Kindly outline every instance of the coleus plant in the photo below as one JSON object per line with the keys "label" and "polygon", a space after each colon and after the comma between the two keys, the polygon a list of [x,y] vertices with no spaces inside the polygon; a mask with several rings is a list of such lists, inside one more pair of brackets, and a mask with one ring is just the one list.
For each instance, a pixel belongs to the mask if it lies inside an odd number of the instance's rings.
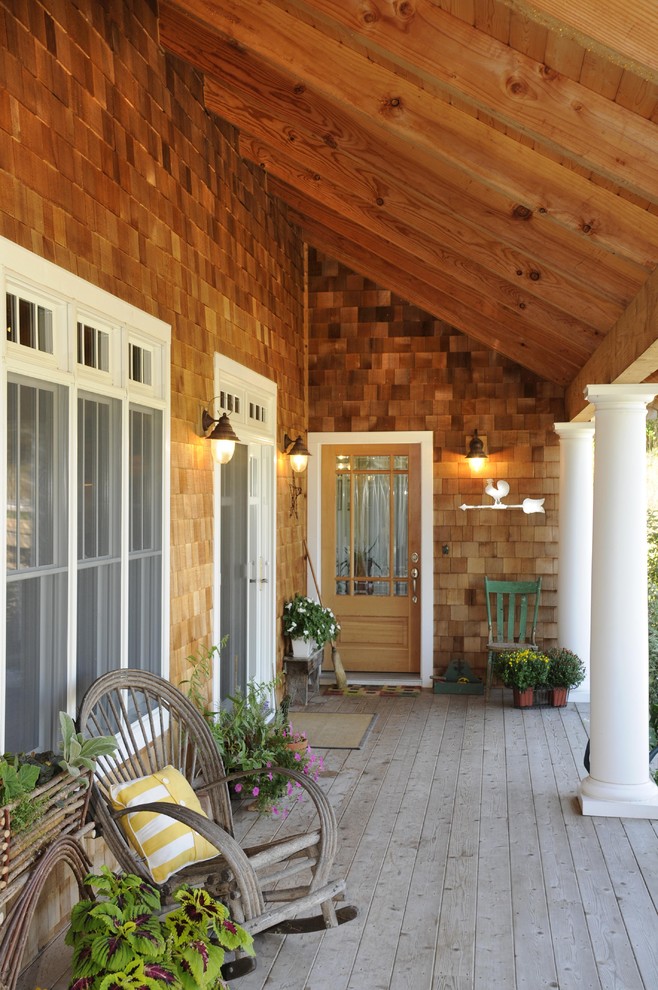
{"label": "coleus plant", "polygon": [[104,900],[82,900],[72,909],[70,926],[65,940],[73,949],[71,990],[216,990],[227,987],[221,972],[226,950],[238,950],[249,955],[254,955],[252,937],[240,926],[230,920],[228,909],[204,890],[183,885],[173,895],[179,906],[169,913],[161,916],[161,898],[158,890],[140,878],[130,874],[116,876],[104,865],[99,874],[87,876],[86,882],[97,889]]}

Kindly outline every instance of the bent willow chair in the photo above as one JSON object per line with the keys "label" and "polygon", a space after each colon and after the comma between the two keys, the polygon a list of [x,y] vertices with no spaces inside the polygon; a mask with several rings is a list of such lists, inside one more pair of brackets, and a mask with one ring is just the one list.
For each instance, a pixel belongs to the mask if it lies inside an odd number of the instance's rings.
{"label": "bent willow chair", "polygon": [[[116,754],[98,759],[91,797],[91,813],[108,846],[124,872],[134,873],[160,888],[165,904],[172,891],[182,883],[201,886],[228,906],[234,920],[243,925],[252,935],[263,931],[298,932],[334,927],[356,916],[354,907],[336,908],[335,899],[344,895],[345,881],[329,879],[337,849],[337,823],[324,790],[302,773],[288,769],[280,771],[301,785],[314,808],[312,828],[303,834],[281,837],[253,848],[242,848],[235,837],[227,779],[234,780],[251,773],[225,775],[221,757],[207,722],[190,700],[169,682],[151,673],[130,668],[104,673],[86,692],[79,714],[79,730],[86,736],[114,734],[119,745]],[[246,972],[251,961],[243,958],[233,971],[224,969],[225,978]],[[158,845],[158,826],[167,837],[166,853]],[[172,826],[184,833],[170,842]],[[317,908],[322,913],[309,917],[303,916]],[[139,814],[155,812],[155,816],[140,819]],[[122,819],[131,822],[124,830]]]}
{"label": "bent willow chair", "polygon": [[485,576],[485,593],[488,623],[487,662],[487,690],[491,688],[494,657],[499,653],[527,649],[537,650],[536,631],[542,581],[541,577],[531,581],[491,580]]}

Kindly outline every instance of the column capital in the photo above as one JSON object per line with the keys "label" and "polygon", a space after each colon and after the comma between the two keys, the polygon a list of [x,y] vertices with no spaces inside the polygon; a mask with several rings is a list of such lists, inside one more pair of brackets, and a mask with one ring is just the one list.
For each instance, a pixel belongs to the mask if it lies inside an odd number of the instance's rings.
{"label": "column capital", "polygon": [[588,385],[584,392],[586,400],[599,408],[605,407],[610,408],[629,408],[647,405],[655,396],[658,392],[658,386],[651,384],[636,384],[615,383],[611,384]]}
{"label": "column capital", "polygon": [[571,438],[580,439],[590,439],[594,436],[594,422],[582,422],[574,421],[572,422],[557,422],[553,424],[553,428],[560,438],[571,439]]}

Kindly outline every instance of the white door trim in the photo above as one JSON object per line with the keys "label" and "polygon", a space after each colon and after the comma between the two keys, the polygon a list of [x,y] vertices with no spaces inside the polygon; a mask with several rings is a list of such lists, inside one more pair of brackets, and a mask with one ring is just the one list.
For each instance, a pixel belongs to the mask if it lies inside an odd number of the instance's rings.
{"label": "white door trim", "polygon": [[[311,456],[308,469],[308,547],[317,579],[321,582],[322,567],[320,529],[321,521],[321,471],[322,449],[324,445],[384,444],[388,445],[399,443],[420,445],[421,465],[421,617],[420,680],[424,687],[432,687],[433,661],[433,606],[434,602],[433,563],[434,550],[433,529],[433,431],[403,431],[394,433],[372,432],[309,433],[307,443]],[[309,593],[314,590],[310,569],[307,578]]]}

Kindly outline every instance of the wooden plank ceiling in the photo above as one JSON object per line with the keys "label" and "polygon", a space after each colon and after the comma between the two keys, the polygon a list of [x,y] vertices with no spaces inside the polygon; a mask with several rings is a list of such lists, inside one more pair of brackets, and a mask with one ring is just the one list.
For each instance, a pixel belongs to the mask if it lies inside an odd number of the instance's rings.
{"label": "wooden plank ceiling", "polygon": [[[550,381],[579,384],[591,367],[613,380],[629,368],[657,335],[652,304],[658,297],[658,202],[658,18],[653,0],[478,0],[167,0],[160,4],[161,44],[204,73],[206,107],[240,129],[240,153],[267,170],[271,190],[285,201],[308,242]],[[617,334],[629,351],[619,368]],[[644,357],[643,378],[658,367]],[[642,321],[641,343],[628,344]],[[608,357],[597,357],[607,336]]]}

